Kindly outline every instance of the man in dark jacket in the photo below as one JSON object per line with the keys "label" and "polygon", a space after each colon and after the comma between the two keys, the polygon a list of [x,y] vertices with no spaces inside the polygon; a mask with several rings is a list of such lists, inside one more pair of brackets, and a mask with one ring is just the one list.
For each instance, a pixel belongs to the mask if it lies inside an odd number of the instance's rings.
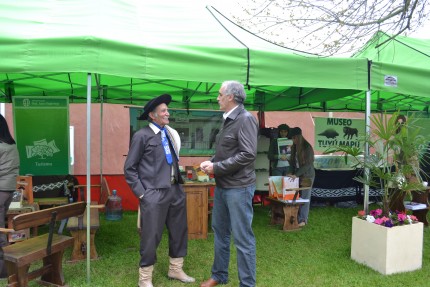
{"label": "man in dark jacket", "polygon": [[139,200],[140,208],[141,235],[140,250],[139,287],[153,287],[152,282],[153,265],[156,261],[156,250],[161,240],[164,224],[167,228],[169,233],[169,250],[170,262],[168,274],[168,278],[180,280],[185,283],[194,282],[195,279],[185,274],[182,268],[187,249],[188,236],[187,227],[186,196],[181,185],[183,181],[179,172],[178,159],[179,161],[180,138],[175,129],[168,127],[169,119],[168,105],[172,99],[170,95],[164,94],[148,102],[140,119],[150,121],[149,125],[141,129],[134,134],[131,142],[124,168],[125,177],[133,192]]}
{"label": "man in dark jacket", "polygon": [[209,161],[202,162],[200,166],[202,170],[209,174],[214,174],[216,183],[214,202],[212,213],[212,228],[214,232],[215,255],[210,278],[199,286],[204,287],[209,287],[228,283],[228,270],[230,254],[230,238],[232,233],[237,252],[238,273],[241,286],[255,286],[256,278],[256,245],[252,226],[253,212],[252,201],[255,189],[256,177],[254,166],[257,150],[258,125],[254,116],[244,109],[243,103],[246,97],[243,85],[235,81],[227,81],[222,84],[217,99],[221,110],[225,111],[223,125],[216,139],[216,151],[214,157]]}

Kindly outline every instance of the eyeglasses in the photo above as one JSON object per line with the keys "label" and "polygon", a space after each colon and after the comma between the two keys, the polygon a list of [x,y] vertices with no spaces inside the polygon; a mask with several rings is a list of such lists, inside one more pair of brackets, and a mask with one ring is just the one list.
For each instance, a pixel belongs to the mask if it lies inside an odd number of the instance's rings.
{"label": "eyeglasses", "polygon": [[232,94],[225,94],[219,93],[219,95],[217,96],[221,97],[230,95]]}

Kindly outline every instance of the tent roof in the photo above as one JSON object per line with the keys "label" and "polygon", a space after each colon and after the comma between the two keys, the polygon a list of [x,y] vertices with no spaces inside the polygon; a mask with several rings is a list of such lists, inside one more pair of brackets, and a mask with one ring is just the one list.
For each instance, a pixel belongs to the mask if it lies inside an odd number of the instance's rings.
{"label": "tent roof", "polygon": [[364,57],[374,61],[388,63],[425,69],[429,69],[430,61],[430,39],[421,39],[404,36],[396,36],[393,40],[389,34],[378,32],[354,57]]}
{"label": "tent roof", "polygon": [[103,93],[105,102],[142,105],[153,96],[167,92],[173,95],[172,107],[183,108],[218,108],[216,97],[219,84],[225,80],[236,79],[249,87],[246,103],[249,109],[281,110],[341,97],[347,94],[367,89],[367,60],[363,58],[352,59],[319,57],[284,48],[267,42],[234,25],[212,7],[207,7],[200,1],[130,1],[98,0],[42,1],[21,0],[17,1],[3,1],[0,5],[0,47],[0,80],[5,88],[0,87],[0,101],[9,102],[14,95],[30,96],[35,95],[68,96],[72,102],[84,102],[86,98],[86,73],[93,74],[92,100],[96,102]]}
{"label": "tent roof", "polygon": [[[398,110],[423,111],[428,111],[430,103],[430,39],[419,39],[403,36],[397,36],[394,38],[382,32],[377,32],[372,39],[353,57],[358,58],[367,58],[372,61],[370,72],[371,78],[370,78],[372,97],[372,111],[394,111]],[[356,108],[365,107],[365,99],[364,92],[360,92],[329,103],[329,109],[340,109],[347,105]],[[396,79],[393,83],[387,80],[389,79]]]}

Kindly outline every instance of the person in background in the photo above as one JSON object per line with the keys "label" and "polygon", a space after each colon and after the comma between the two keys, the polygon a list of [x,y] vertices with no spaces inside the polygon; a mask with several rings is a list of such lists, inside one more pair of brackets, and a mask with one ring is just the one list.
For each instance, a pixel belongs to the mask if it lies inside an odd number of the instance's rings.
{"label": "person in background", "polygon": [[306,225],[308,221],[309,210],[310,206],[311,191],[315,176],[314,161],[314,151],[310,143],[302,136],[302,130],[298,127],[290,129],[290,136],[293,140],[293,144],[291,150],[291,158],[290,162],[292,167],[292,174],[288,175],[293,178],[299,177],[300,187],[309,187],[309,189],[301,190],[300,193],[300,197],[303,199],[309,199],[309,202],[305,203],[300,206],[298,214],[298,224],[302,227]]}
{"label": "person in background", "polygon": [[285,146],[284,152],[279,153],[278,144],[278,138],[283,138],[288,138],[289,126],[285,124],[278,125],[278,137],[272,140],[269,147],[268,154],[268,158],[270,162],[271,176],[284,176],[291,173],[290,162],[289,164],[291,149],[290,151],[290,146]]}
{"label": "person in background", "polygon": [[139,287],[152,287],[152,279],[153,267],[156,262],[156,250],[161,240],[164,226],[166,225],[169,236],[169,255],[170,261],[168,277],[187,283],[196,280],[184,273],[183,268],[184,258],[187,253],[188,236],[186,202],[186,197],[182,186],[183,180],[179,171],[179,151],[181,144],[179,135],[175,129],[168,127],[169,119],[168,105],[172,99],[170,95],[164,94],[148,102],[145,106],[140,119],[150,121],[149,125],[139,130],[133,135],[124,168],[125,177],[134,194],[139,200],[141,231],[140,250]]}
{"label": "person in background", "polygon": [[[20,161],[17,146],[15,141],[11,136],[6,119],[0,114],[0,227],[4,228],[5,226],[6,216],[13,197],[13,193],[16,189],[17,179],[19,172]],[[7,272],[3,257],[3,247],[7,245],[8,243],[6,234],[0,232],[0,278],[7,278]]]}
{"label": "person in background", "polygon": [[237,251],[238,276],[240,281],[240,286],[256,286],[256,240],[252,229],[253,211],[252,201],[256,185],[255,163],[257,152],[258,125],[255,117],[244,108],[244,103],[246,95],[243,85],[235,81],[226,81],[221,86],[217,100],[221,109],[225,112],[223,116],[224,120],[223,126],[216,138],[216,146],[215,155],[209,160],[201,163],[200,168],[208,174],[214,174],[216,183],[214,195],[214,204],[212,212],[212,228],[214,232],[214,260],[211,272],[211,277],[199,286],[204,287],[210,287],[228,283],[228,272],[230,256],[230,249],[231,235],[233,235],[233,241]]}

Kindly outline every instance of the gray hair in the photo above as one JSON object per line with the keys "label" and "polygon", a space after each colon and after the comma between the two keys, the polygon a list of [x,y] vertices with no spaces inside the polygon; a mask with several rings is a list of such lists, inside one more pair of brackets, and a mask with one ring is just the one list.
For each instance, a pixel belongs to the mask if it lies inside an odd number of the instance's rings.
{"label": "gray hair", "polygon": [[236,81],[225,81],[222,83],[222,87],[224,87],[224,94],[229,95],[231,95],[230,94],[234,96],[234,101],[238,104],[243,104],[246,98],[246,94],[244,88],[244,87],[240,82]]}

